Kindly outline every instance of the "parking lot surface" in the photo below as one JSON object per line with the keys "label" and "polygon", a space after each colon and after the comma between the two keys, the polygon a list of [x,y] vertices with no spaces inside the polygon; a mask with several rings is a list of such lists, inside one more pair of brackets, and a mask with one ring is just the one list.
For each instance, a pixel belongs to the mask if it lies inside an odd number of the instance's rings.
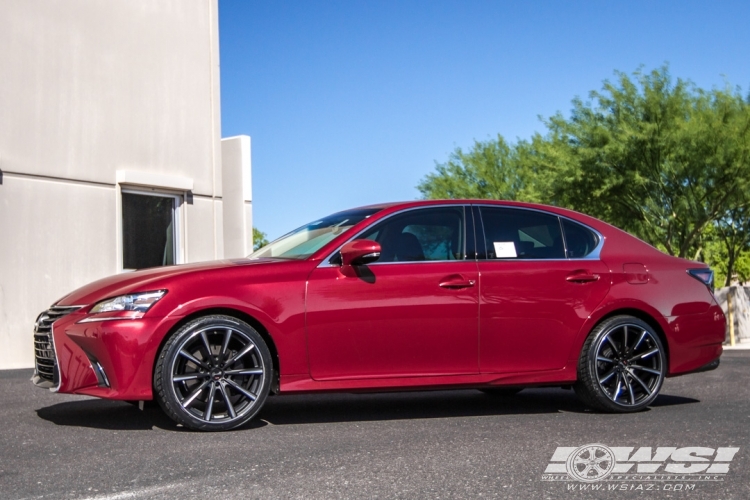
{"label": "parking lot surface", "polygon": [[[529,389],[512,398],[500,398],[472,390],[371,394],[336,394],[271,397],[255,421],[240,430],[215,434],[190,432],[176,426],[156,407],[140,411],[130,404],[50,393],[30,385],[31,370],[0,371],[0,498],[98,498],[115,499],[138,498],[409,498],[693,498],[750,499],[750,351],[727,351],[716,371],[668,379],[656,403],[646,412],[624,415],[599,414],[586,409],[569,389]],[[699,474],[686,475],[680,480],[656,480],[652,477],[591,482],[545,480],[545,472],[558,447],[577,447],[592,443],[621,448],[666,447],[740,448],[728,463],[728,472],[707,479]]]}

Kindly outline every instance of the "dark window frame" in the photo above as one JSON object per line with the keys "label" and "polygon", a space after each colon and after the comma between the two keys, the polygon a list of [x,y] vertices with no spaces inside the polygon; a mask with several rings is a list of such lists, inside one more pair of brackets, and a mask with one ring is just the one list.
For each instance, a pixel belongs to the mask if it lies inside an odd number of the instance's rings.
{"label": "dark window frame", "polygon": [[127,265],[135,263],[131,261],[127,262],[126,239],[126,223],[125,219],[128,215],[126,211],[125,196],[142,196],[169,199],[173,200],[170,211],[171,217],[172,258],[173,262],[166,265],[174,265],[182,263],[181,227],[182,219],[181,209],[182,205],[185,201],[183,195],[172,192],[149,189],[142,189],[127,187],[123,186],[120,190],[119,243],[120,266],[123,271],[128,271],[164,265],[164,260],[162,259],[161,263],[152,263],[155,265],[137,266]]}

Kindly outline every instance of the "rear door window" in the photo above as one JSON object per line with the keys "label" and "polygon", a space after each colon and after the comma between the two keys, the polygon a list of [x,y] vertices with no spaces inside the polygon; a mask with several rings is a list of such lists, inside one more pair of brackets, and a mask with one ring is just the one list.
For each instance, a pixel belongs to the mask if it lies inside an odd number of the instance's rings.
{"label": "rear door window", "polygon": [[566,259],[559,217],[532,210],[498,207],[491,207],[481,206],[480,210],[484,228],[486,254],[488,259]]}

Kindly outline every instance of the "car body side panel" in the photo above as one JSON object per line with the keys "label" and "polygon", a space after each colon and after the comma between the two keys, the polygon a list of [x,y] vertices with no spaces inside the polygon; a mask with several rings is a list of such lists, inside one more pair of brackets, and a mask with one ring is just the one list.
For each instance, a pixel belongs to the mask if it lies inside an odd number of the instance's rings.
{"label": "car body side panel", "polygon": [[[518,261],[487,260],[479,261],[481,294],[480,315],[480,365],[482,373],[508,373],[562,369],[568,360],[567,355],[583,324],[606,296],[610,286],[610,275],[608,267],[599,260],[540,260]],[[599,279],[589,282],[571,282],[566,279],[578,274],[596,275]]]}
{"label": "car body side panel", "polygon": [[[478,306],[477,265],[473,261],[463,261],[386,263],[361,267],[364,276],[345,276],[338,267],[322,267],[314,270],[309,277],[307,311],[308,344],[311,376],[316,379],[397,377],[478,373],[478,331],[477,322]],[[442,287],[441,283],[451,279],[471,281],[471,286],[455,289]]]}
{"label": "car body side panel", "polygon": [[[686,269],[706,267],[705,264],[668,256],[617,228],[609,227],[607,233],[607,240],[601,256],[612,270],[612,286],[605,302],[594,318],[599,318],[609,315],[614,311],[631,309],[641,311],[657,321],[666,338],[669,361],[669,376],[696,369],[714,360],[720,356],[725,333],[725,319],[712,294],[705,285],[688,274]],[[595,324],[590,324],[581,333],[577,346],[582,346],[586,335]],[[645,277],[640,272],[635,277],[630,271],[639,267],[645,270]],[[581,350],[571,352],[571,358],[579,354]]]}

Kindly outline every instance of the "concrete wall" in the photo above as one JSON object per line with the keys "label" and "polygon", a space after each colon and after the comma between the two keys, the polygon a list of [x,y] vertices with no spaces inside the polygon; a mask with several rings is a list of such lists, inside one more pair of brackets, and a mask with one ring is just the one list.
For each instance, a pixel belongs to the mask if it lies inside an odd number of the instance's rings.
{"label": "concrete wall", "polygon": [[239,136],[222,139],[222,163],[223,207],[224,251],[225,258],[241,258],[252,253],[253,242],[252,235],[252,195],[251,172],[251,141],[249,136]]}
{"label": "concrete wall", "polygon": [[0,369],[33,366],[32,327],[36,315],[72,289],[91,281],[121,271],[120,219],[120,191],[126,187],[186,195],[191,192],[194,203],[180,206],[181,262],[222,258],[224,251],[219,83],[218,10],[217,0],[4,0],[0,17],[0,165],[4,177],[0,189]]}
{"label": "concrete wall", "polygon": [[750,343],[750,287],[733,286],[716,289],[714,293],[727,318],[727,327],[725,343],[729,343],[730,339],[728,305],[728,298],[731,294],[732,299],[735,342],[743,344]]}

